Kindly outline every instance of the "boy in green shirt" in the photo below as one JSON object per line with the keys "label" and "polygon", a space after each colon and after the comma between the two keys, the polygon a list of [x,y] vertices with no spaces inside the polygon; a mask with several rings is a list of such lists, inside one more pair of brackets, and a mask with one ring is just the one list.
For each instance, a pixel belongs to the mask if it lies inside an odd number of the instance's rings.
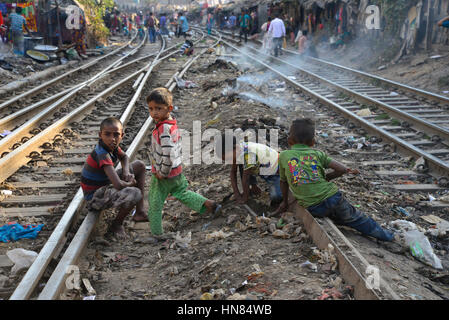
{"label": "boy in green shirt", "polygon": [[[376,238],[382,241],[393,241],[394,234],[383,228],[371,218],[354,208],[343,196],[336,185],[329,181],[346,173],[359,174],[359,170],[347,168],[342,164],[330,158],[323,152],[312,149],[315,143],[315,123],[310,119],[298,119],[293,122],[289,133],[288,142],[290,149],[280,153],[279,162],[280,185],[284,199],[276,213],[285,212],[288,207],[288,194],[289,188],[301,206],[305,208],[315,217],[330,217],[338,223],[351,227],[366,235]],[[327,168],[334,169],[329,173],[324,173]]]}

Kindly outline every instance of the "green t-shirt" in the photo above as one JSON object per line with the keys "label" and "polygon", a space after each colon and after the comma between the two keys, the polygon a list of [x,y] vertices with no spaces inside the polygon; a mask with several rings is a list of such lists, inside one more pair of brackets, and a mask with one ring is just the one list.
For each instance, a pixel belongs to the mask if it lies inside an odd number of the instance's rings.
{"label": "green t-shirt", "polygon": [[325,170],[332,160],[323,152],[313,149],[308,146],[300,144],[292,145],[290,150],[281,151],[279,158],[279,169],[280,179],[287,182],[291,191],[294,195],[300,205],[306,208],[320,203],[338,192],[338,188],[334,183],[326,181],[325,176]]}

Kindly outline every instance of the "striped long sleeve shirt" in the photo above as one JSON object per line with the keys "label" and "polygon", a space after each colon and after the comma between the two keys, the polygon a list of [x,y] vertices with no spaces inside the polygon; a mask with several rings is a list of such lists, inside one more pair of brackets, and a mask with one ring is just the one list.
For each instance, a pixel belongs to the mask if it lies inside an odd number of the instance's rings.
{"label": "striped long sleeve shirt", "polygon": [[181,142],[176,119],[167,119],[156,124],[156,126],[152,133],[152,138],[150,150],[150,157],[152,165],[152,172],[154,173],[158,172],[162,176],[168,178],[174,177],[182,173],[182,169]]}

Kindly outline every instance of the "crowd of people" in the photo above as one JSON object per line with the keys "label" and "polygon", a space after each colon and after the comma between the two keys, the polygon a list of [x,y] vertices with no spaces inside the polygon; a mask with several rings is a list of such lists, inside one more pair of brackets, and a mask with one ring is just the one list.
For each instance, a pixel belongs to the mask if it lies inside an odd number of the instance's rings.
{"label": "crowd of people", "polygon": [[259,27],[259,18],[257,12],[242,8],[237,16],[233,11],[229,15],[207,13],[206,25],[209,35],[214,27],[221,30],[226,29],[231,30],[233,35],[238,32],[240,42],[243,40],[247,43],[248,39],[262,38],[263,45],[262,47],[265,54],[271,54],[275,56],[282,54],[280,47],[287,48],[288,42],[290,46],[297,47],[298,53],[312,56],[316,55],[313,42],[308,39],[308,29],[302,30],[293,26],[293,19],[286,14],[283,15],[279,12],[272,13],[264,23]]}
{"label": "crowd of people", "polygon": [[182,36],[186,39],[187,33],[190,29],[189,24],[187,19],[182,11],[171,14],[162,13],[158,16],[153,12],[147,11],[145,14],[142,10],[135,13],[121,13],[117,10],[106,13],[104,17],[105,25],[110,31],[112,35],[122,34],[129,37],[134,25],[140,38],[143,39],[145,32],[148,32],[148,38],[151,43],[156,42],[157,35],[168,36],[173,35],[178,37]]}
{"label": "crowd of people", "polygon": [[[141,40],[147,32],[150,43],[154,43],[159,35],[166,36],[182,36],[186,38],[187,34],[190,29],[188,21],[183,12],[176,12],[170,15],[162,13],[157,17],[155,13],[148,11],[144,14],[144,11],[130,12],[121,12],[115,8],[111,10],[107,10],[103,18],[104,23],[112,36],[119,35],[130,36],[134,29],[137,33]],[[4,44],[11,42],[14,55],[25,56],[25,36],[30,35],[33,30],[29,29],[21,7],[17,6],[10,12],[6,15],[0,15],[0,35]],[[87,47],[86,40],[87,28],[86,19],[81,9],[79,28],[70,30],[71,41],[80,58],[87,58],[86,51]]]}

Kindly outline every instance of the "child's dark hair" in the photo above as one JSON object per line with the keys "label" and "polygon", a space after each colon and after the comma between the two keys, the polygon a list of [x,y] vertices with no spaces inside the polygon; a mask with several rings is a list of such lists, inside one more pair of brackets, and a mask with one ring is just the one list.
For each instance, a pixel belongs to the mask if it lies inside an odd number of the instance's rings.
{"label": "child's dark hair", "polygon": [[236,135],[225,134],[223,134],[217,138],[215,142],[216,142],[216,153],[218,157],[223,158],[223,156],[231,150],[227,149],[226,148],[226,141],[232,140],[232,150],[235,150],[237,144],[237,140],[235,136]]}
{"label": "child's dark hair", "polygon": [[169,106],[171,106],[173,102],[172,94],[171,93],[168,89],[163,87],[159,87],[150,92],[146,99],[147,104],[151,102],[152,101],[154,101],[159,104],[163,104]]}
{"label": "child's dark hair", "polygon": [[293,138],[296,143],[310,144],[314,138],[315,134],[315,123],[312,119],[308,118],[304,118],[302,119],[298,119],[294,120],[290,128],[290,137]]}
{"label": "child's dark hair", "polygon": [[120,120],[114,117],[110,117],[103,120],[100,125],[100,131],[102,131],[105,126],[108,126],[116,124],[120,124],[123,129],[123,125]]}

